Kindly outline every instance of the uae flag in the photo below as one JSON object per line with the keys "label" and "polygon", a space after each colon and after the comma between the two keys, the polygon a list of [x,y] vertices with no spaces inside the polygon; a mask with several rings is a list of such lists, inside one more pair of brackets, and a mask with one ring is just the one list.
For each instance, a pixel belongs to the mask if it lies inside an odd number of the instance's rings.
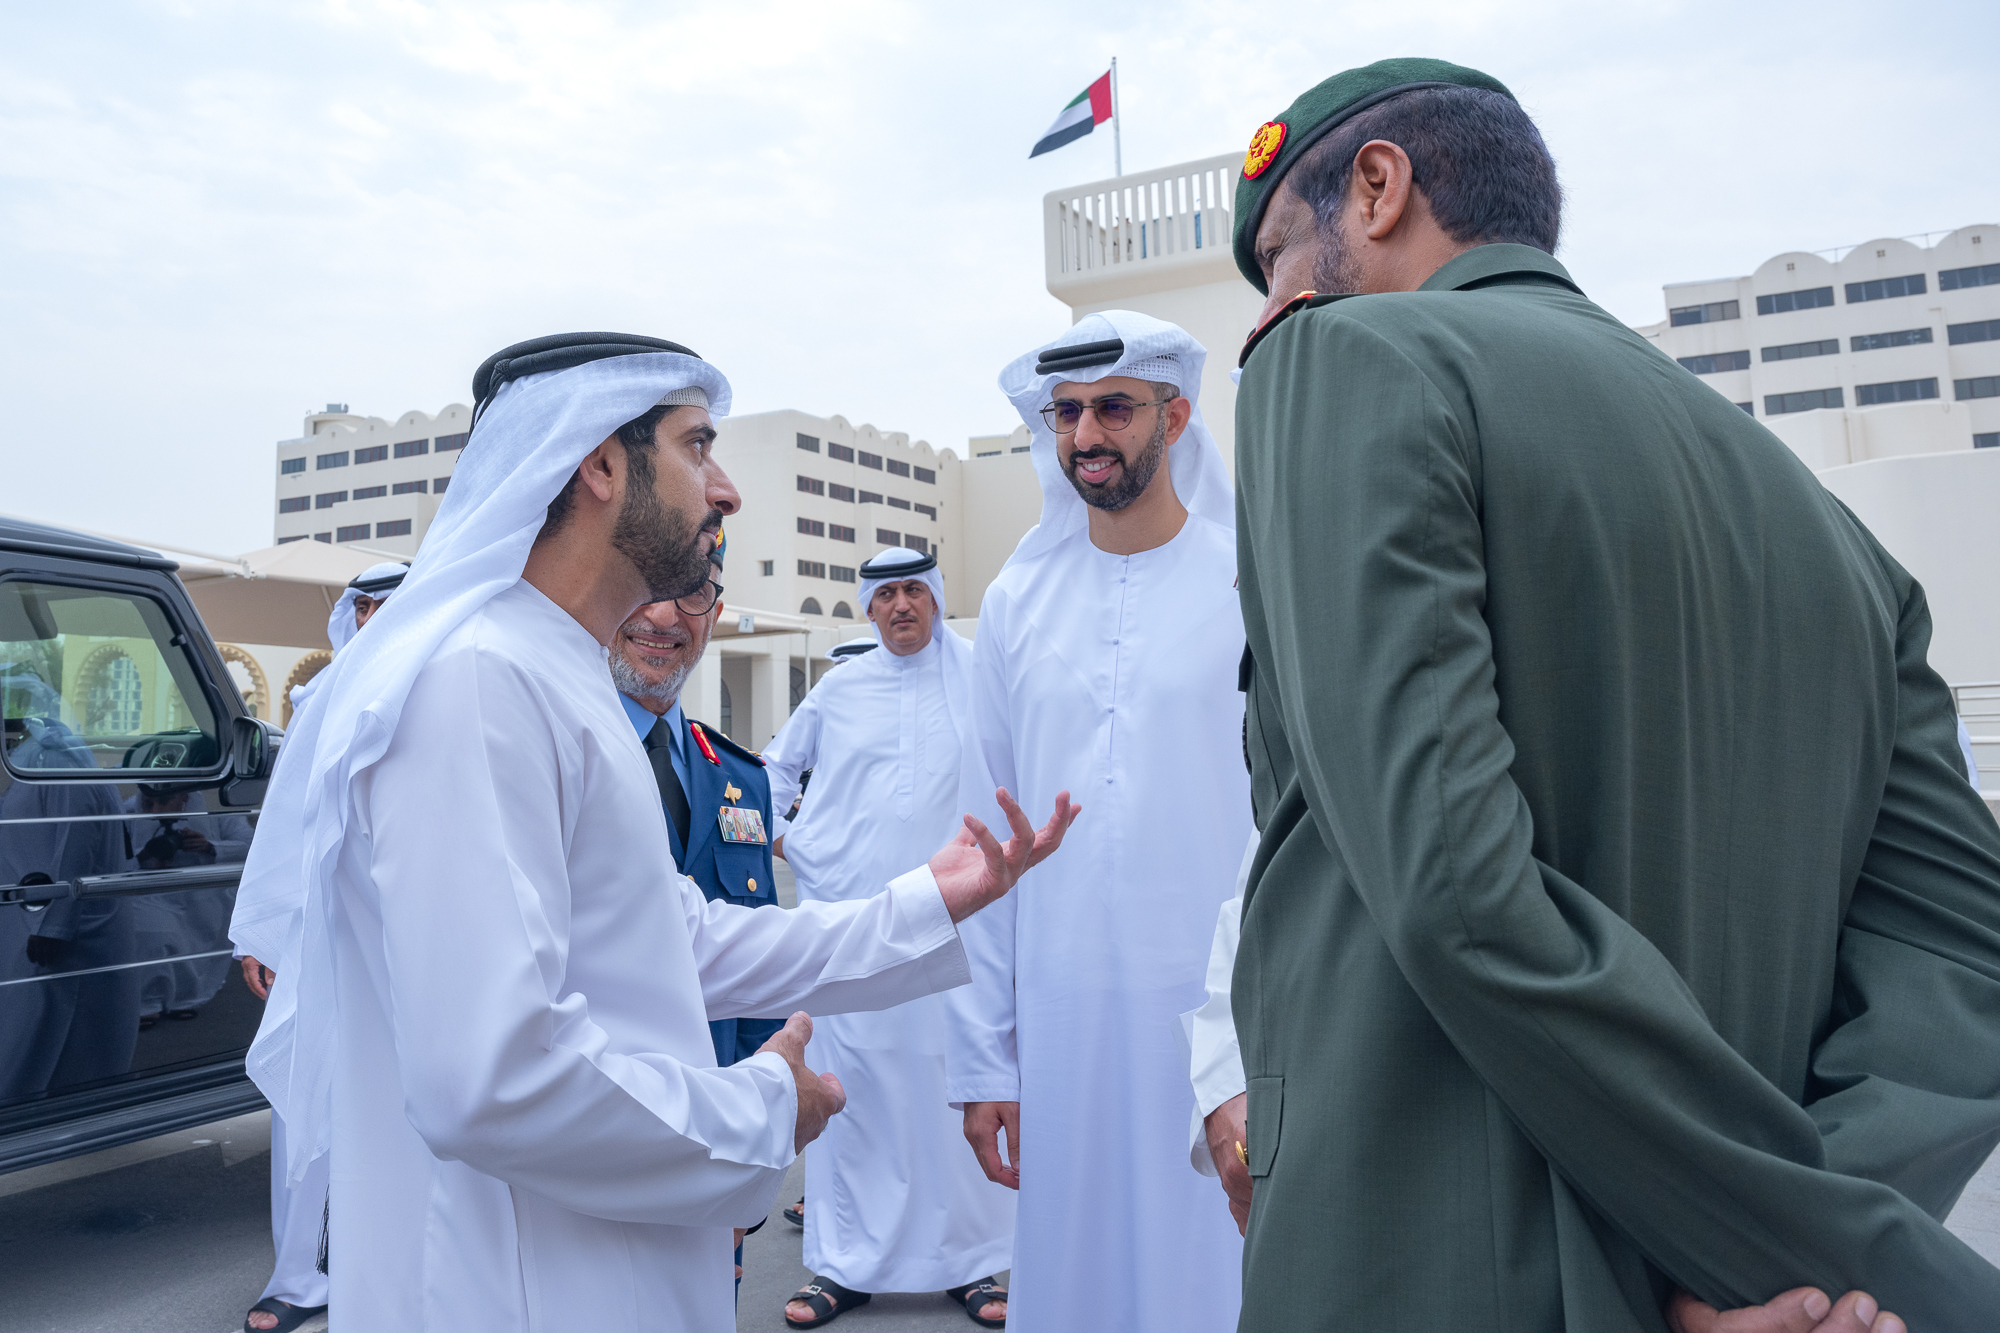
{"label": "uae flag", "polygon": [[1061,147],[1092,132],[1095,126],[1111,119],[1113,114],[1111,76],[1108,71],[1067,105],[1049,129],[1038,141],[1030,154],[1032,158]]}

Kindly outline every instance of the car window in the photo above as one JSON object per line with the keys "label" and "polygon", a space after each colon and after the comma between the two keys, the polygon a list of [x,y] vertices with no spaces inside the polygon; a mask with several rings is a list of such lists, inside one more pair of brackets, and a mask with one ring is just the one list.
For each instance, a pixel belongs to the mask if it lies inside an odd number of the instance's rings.
{"label": "car window", "polygon": [[31,581],[0,582],[0,746],[9,769],[22,776],[73,773],[76,769],[172,771],[213,771],[224,753],[216,716],[201,688],[186,646],[159,603],[141,594]]}

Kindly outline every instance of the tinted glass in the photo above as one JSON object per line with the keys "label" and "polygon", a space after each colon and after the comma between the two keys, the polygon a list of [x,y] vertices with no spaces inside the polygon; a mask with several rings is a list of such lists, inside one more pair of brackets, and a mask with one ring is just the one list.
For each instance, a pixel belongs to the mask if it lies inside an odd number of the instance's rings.
{"label": "tinted glass", "polygon": [[21,773],[70,772],[80,769],[214,771],[223,754],[217,723],[186,652],[160,605],[140,595],[23,581],[0,583],[0,704],[6,765]]}
{"label": "tinted glass", "polygon": [[1989,320],[1948,326],[1948,342],[1952,345],[1989,341],[2000,341],[2000,319]]}
{"label": "tinted glass", "polygon": [[1941,271],[1939,275],[1939,285],[1941,292],[1985,285],[2000,284],[2000,263]]}

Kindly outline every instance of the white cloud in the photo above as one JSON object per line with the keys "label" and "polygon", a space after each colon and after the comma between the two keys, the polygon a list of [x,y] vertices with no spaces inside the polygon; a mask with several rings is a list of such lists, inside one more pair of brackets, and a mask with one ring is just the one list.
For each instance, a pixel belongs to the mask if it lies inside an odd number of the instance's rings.
{"label": "white cloud", "polygon": [[464,399],[471,367],[504,342],[560,329],[616,327],[692,344],[732,374],[741,411],[793,406],[902,429],[944,446],[1012,423],[992,381],[1001,363],[1062,325],[1066,311],[1042,289],[1041,194],[1110,172],[1108,134],[1029,163],[1026,150],[1061,105],[1119,54],[1127,165],[1139,169],[1240,148],[1253,128],[1326,73],[1388,55],[1437,53],[1506,79],[1541,121],[1572,201],[1562,256],[1597,300],[1632,322],[1659,317],[1661,282],[1747,271],[1771,253],[2000,218],[1991,180],[1986,55],[1999,25],[1990,6],[1943,4],[1918,13],[1850,4],[1611,7],[1581,3],[1279,6],[1235,0],[1097,12],[1038,0],[997,10],[911,4],[416,3],[412,0],[327,0],[319,5],[146,4],[17,12],[0,59],[0,351],[9,511],[228,549],[271,539],[271,443],[328,398],[383,417]]}

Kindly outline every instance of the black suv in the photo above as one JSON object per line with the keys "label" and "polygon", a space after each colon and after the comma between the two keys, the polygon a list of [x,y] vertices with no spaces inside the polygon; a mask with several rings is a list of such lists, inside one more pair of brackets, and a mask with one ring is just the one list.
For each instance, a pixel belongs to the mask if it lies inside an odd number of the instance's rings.
{"label": "black suv", "polygon": [[263,1011],[232,958],[227,929],[256,814],[282,733],[250,715],[168,559],[120,543],[13,520],[0,520],[0,958],[0,1173],[260,1108],[265,1102],[245,1076],[243,1059]]}

